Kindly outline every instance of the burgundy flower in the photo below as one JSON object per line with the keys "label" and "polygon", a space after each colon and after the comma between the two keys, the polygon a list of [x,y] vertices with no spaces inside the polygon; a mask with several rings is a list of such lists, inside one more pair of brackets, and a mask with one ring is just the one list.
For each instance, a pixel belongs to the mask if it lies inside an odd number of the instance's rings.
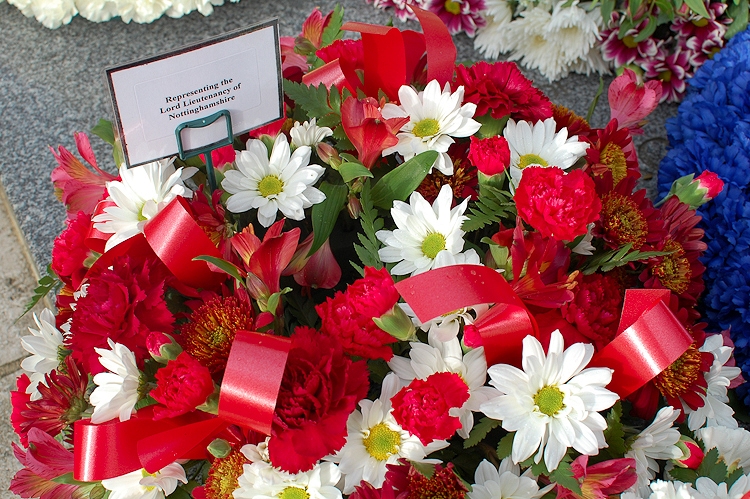
{"label": "burgundy flower", "polygon": [[155,375],[157,383],[156,388],[150,391],[150,396],[164,406],[154,406],[154,420],[182,415],[193,411],[200,405],[206,402],[207,398],[214,392],[214,384],[209,370],[183,350],[176,359],[168,362],[166,366],[158,370]]}
{"label": "burgundy flower", "polygon": [[576,326],[577,330],[599,349],[603,348],[614,338],[619,323],[624,293],[622,287],[616,278],[607,274],[592,274],[587,276],[583,276],[574,290],[575,296],[574,300],[563,305],[560,311],[565,320]]}
{"label": "burgundy flower", "polygon": [[449,463],[444,467],[440,464],[436,465],[435,470],[430,479],[422,474],[410,463],[404,460],[400,460],[398,465],[387,465],[386,483],[391,484],[394,489],[400,492],[407,492],[408,499],[433,499],[437,498],[448,499],[464,499],[468,490],[453,469],[453,463]]}
{"label": "burgundy flower", "polygon": [[366,396],[369,388],[367,364],[363,361],[353,361],[345,355],[338,341],[307,327],[298,327],[292,337],[292,344],[277,401],[268,448],[272,465],[291,473],[310,470],[320,458],[336,452],[345,444],[347,431],[346,426],[349,415],[354,411],[359,401]]}

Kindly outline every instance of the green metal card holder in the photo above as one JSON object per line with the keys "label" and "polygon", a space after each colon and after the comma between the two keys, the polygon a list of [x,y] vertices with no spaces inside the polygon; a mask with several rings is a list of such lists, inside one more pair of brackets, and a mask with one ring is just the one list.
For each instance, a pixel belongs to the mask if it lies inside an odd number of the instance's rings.
{"label": "green metal card holder", "polygon": [[[216,149],[233,144],[233,135],[230,111],[226,110],[221,110],[207,117],[185,122],[181,124],[175,129],[175,133],[178,147],[179,156],[182,161],[203,153],[206,165],[206,171],[209,187],[212,192],[217,188],[216,179],[211,152]],[[181,133],[184,129],[193,128],[204,128],[216,122],[221,117],[225,118],[227,133],[227,137],[206,146],[189,150],[184,150]]]}

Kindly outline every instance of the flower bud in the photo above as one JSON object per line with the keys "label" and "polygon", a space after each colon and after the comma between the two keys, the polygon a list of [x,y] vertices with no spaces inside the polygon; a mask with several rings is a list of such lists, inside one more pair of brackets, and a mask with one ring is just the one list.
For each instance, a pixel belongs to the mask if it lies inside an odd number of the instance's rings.
{"label": "flower bud", "polygon": [[231,445],[225,440],[220,438],[216,438],[208,445],[207,449],[210,454],[216,458],[220,459],[227,457],[231,453],[232,449]]}
{"label": "flower bud", "polygon": [[414,338],[416,333],[416,329],[411,319],[397,303],[392,309],[378,318],[374,316],[373,320],[377,326],[399,340],[404,341]]}
{"label": "flower bud", "polygon": [[687,175],[674,181],[669,192],[665,198],[665,200],[672,196],[676,196],[684,203],[690,206],[691,209],[696,209],[720,194],[723,188],[724,182],[714,173],[709,171],[705,171],[695,179],[693,174]]}
{"label": "flower bud", "polygon": [[348,199],[347,208],[348,213],[352,219],[358,219],[362,211],[362,206],[360,201],[355,195],[350,195]]}
{"label": "flower bud", "polygon": [[679,448],[682,453],[681,457],[671,460],[675,465],[683,468],[687,468],[695,470],[699,467],[704,457],[704,453],[694,440],[684,435],[681,435],[680,440],[675,445]]}
{"label": "flower bud", "polygon": [[319,142],[316,146],[316,152],[319,158],[324,162],[332,167],[332,168],[337,169],[342,163],[342,161],[337,150],[331,145],[325,142]]}
{"label": "flower bud", "polygon": [[146,345],[149,352],[154,359],[158,362],[165,364],[170,360],[174,360],[182,352],[182,348],[174,340],[171,336],[161,332],[151,332],[147,338]]}

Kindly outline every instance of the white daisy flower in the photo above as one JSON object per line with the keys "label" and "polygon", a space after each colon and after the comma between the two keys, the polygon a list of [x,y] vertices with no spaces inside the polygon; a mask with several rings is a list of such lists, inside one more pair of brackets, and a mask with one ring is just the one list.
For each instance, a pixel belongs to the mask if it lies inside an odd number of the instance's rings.
{"label": "white daisy flower", "polygon": [[415,379],[425,380],[432,374],[443,372],[457,373],[469,389],[470,397],[461,408],[451,410],[451,415],[459,418],[462,424],[457,433],[463,438],[468,438],[474,422],[472,411],[479,411],[480,405],[495,396],[497,392],[492,388],[485,385],[487,373],[487,367],[483,347],[476,348],[464,355],[459,341],[456,337],[445,342],[439,340],[433,335],[429,335],[428,340],[429,344],[414,342],[410,343],[409,359],[395,355],[388,364],[392,371],[400,378],[402,386],[406,386]]}
{"label": "white daisy flower", "polygon": [[556,132],[556,123],[552,117],[533,125],[529,122],[522,120],[516,121],[510,118],[504,130],[503,135],[508,142],[511,155],[510,175],[513,187],[517,187],[522,177],[523,171],[527,166],[556,166],[564,170],[574,165],[578,159],[584,156],[588,147],[588,143],[578,140],[578,136],[568,137],[567,127]]}
{"label": "white daisy flower", "polygon": [[359,402],[360,410],[355,410],[349,417],[347,424],[347,437],[345,446],[334,456],[330,456],[325,459],[339,464],[339,470],[345,477],[343,494],[351,494],[363,479],[378,489],[383,485],[388,464],[396,464],[402,457],[413,462],[437,464],[439,460],[425,458],[428,454],[448,446],[448,442],[444,440],[434,441],[425,447],[417,437],[412,435],[398,424],[391,412],[391,398],[398,392],[400,384],[397,376],[390,372],[383,381],[380,397],[374,401],[365,399]]}
{"label": "white daisy flower", "polygon": [[176,462],[169,465],[155,473],[151,474],[142,469],[114,478],[102,480],[101,483],[104,488],[110,491],[109,499],[163,499],[175,491],[180,481],[185,485],[188,481],[183,467]]}
{"label": "white daisy flower", "polygon": [[741,475],[732,485],[730,489],[724,482],[718,484],[708,477],[700,477],[695,481],[695,489],[707,499],[740,499],[750,491],[750,476],[746,475]]}
{"label": "white daisy flower", "polygon": [[325,200],[325,195],[313,186],[325,171],[321,165],[309,164],[312,149],[307,146],[300,146],[292,154],[285,135],[280,133],[276,138],[269,160],[268,150],[262,141],[255,139],[248,140],[246,151],[237,152],[236,160],[237,170],[230,170],[225,173],[225,178],[222,182],[223,189],[232,195],[227,200],[227,209],[234,213],[241,213],[253,209],[258,209],[258,220],[264,227],[268,227],[274,223],[278,210],[285,216],[294,220],[301,220],[305,218],[304,209]]}
{"label": "white daisy flower", "polygon": [[705,499],[693,488],[691,484],[678,481],[671,481],[657,480],[650,483],[651,493],[648,499]]}
{"label": "white daisy flower", "polygon": [[133,352],[123,345],[108,339],[110,349],[94,348],[98,354],[100,363],[109,371],[96,374],[93,379],[96,386],[90,397],[90,403],[95,407],[90,421],[96,424],[102,423],[117,418],[121,421],[129,420],[139,397],[140,375]]}
{"label": "white daisy flower", "polygon": [[475,483],[467,495],[468,499],[537,499],[556,486],[552,483],[540,490],[536,480],[528,476],[519,476],[518,466],[510,465],[509,459],[501,461],[500,469],[497,469],[485,459],[480,463],[475,473]]}
{"label": "white daisy flower", "polygon": [[399,305],[410,318],[415,326],[428,333],[429,337],[442,342],[446,342],[456,338],[462,324],[472,324],[475,320],[489,309],[489,306],[485,304],[469,307],[465,307],[448,313],[423,323],[418,319],[410,306],[404,303],[399,303]]}
{"label": "white daisy flower", "polygon": [[[261,460],[252,462],[243,466],[243,473],[238,480],[239,487],[232,493],[235,499],[271,498],[278,499],[294,498],[319,499],[342,499],[342,493],[336,486],[342,476],[336,465],[329,462],[319,463],[310,471],[292,474],[273,468],[270,463]],[[249,458],[254,453],[250,449],[245,453],[245,447],[241,451]]]}
{"label": "white daisy flower", "polygon": [[21,366],[27,373],[31,382],[25,392],[31,395],[31,400],[38,400],[42,397],[38,389],[38,384],[45,384],[45,375],[56,369],[60,364],[59,352],[63,345],[63,335],[55,326],[55,318],[53,312],[45,308],[38,317],[35,313],[33,316],[38,329],[28,328],[31,335],[22,336],[20,340],[22,348],[32,354],[21,362]]}
{"label": "white daisy flower", "polygon": [[706,452],[713,448],[717,449],[719,454],[719,458],[724,460],[731,472],[738,467],[741,467],[746,473],[750,473],[750,432],[742,428],[727,428],[719,426],[712,426],[697,430],[695,433],[697,438],[703,442]]}
{"label": "white daisy flower", "polygon": [[315,147],[318,143],[322,142],[324,139],[333,135],[332,129],[328,127],[321,127],[316,125],[316,118],[312,118],[309,122],[307,121],[301,124],[296,121],[290,132],[291,140],[291,144],[296,148],[303,146],[307,146],[311,148]]}
{"label": "white daisy flower", "polygon": [[116,205],[105,208],[104,212],[93,218],[95,229],[108,234],[113,234],[107,241],[104,251],[108,251],[114,246],[142,232],[146,222],[153,218],[178,196],[190,198],[193,192],[185,186],[183,181],[193,175],[197,170],[196,168],[180,168],[176,170],[172,164],[174,158],[150,163],[130,169],[123,165],[119,170],[121,181],[106,182],[109,198]]}
{"label": "white daisy flower", "polygon": [[704,426],[723,426],[729,428],[737,428],[739,423],[733,418],[734,410],[728,405],[729,399],[726,391],[732,380],[741,374],[741,368],[724,365],[730,359],[733,348],[723,345],[723,339],[721,334],[708,335],[703,345],[699,350],[703,352],[711,352],[714,356],[714,361],[709,371],[705,376],[707,387],[706,393],[698,393],[705,402],[703,406],[695,410],[685,406],[684,410],[688,415],[688,427],[693,431]]}
{"label": "white daisy flower", "polygon": [[680,438],[680,431],[673,426],[680,413],[669,405],[659,410],[653,422],[640,433],[632,443],[625,457],[635,459],[636,463],[637,481],[629,490],[643,497],[649,496],[649,484],[660,470],[658,460],[666,460],[678,458],[683,454],[676,445]]}
{"label": "white daisy flower", "polygon": [[386,156],[396,152],[400,154],[407,160],[425,151],[432,150],[441,153],[433,166],[446,175],[453,175],[453,163],[447,152],[454,140],[450,137],[468,137],[477,132],[482,125],[472,119],[476,110],[476,105],[471,103],[463,104],[464,90],[462,86],[452,93],[448,82],[441,93],[440,84],[434,79],[427,84],[424,91],[418,93],[412,87],[405,85],[399,89],[400,106],[389,102],[383,107],[382,114],[384,119],[409,117],[410,121],[402,127],[397,136],[399,142],[394,146],[385,149],[381,155]]}
{"label": "white daisy flower", "polygon": [[461,225],[466,218],[463,214],[468,204],[468,199],[464,200],[461,204],[451,209],[453,195],[450,187],[444,184],[432,206],[416,191],[411,194],[409,204],[396,200],[390,212],[397,227],[394,231],[381,230],[376,233],[377,238],[387,246],[379,250],[379,256],[383,262],[390,263],[400,262],[390,271],[394,275],[417,274],[438,267],[459,263],[479,263],[479,257],[473,249],[461,254],[464,243],[463,237],[465,232],[461,230]]}
{"label": "white daisy flower", "polygon": [[485,18],[487,22],[486,26],[477,31],[477,35],[474,41],[474,48],[481,51],[486,58],[491,59],[495,59],[501,54],[509,51],[512,41],[508,39],[506,26],[512,21],[513,13],[510,3],[506,0],[485,0]]}
{"label": "white daisy flower", "polygon": [[607,427],[606,420],[597,412],[610,408],[618,399],[618,395],[604,388],[612,379],[612,370],[608,368],[585,368],[593,356],[594,349],[591,344],[576,343],[563,352],[563,338],[559,331],[554,331],[551,336],[548,352],[545,356],[540,342],[531,335],[523,339],[523,370],[504,364],[494,365],[488,369],[492,385],[500,391],[501,395],[481,405],[481,411],[491,418],[502,421],[502,427],[510,432],[515,432],[511,457],[515,463],[519,463],[534,455],[534,461],[538,463],[543,458],[548,471],[556,469],[569,446],[584,455],[596,455],[599,449],[606,446],[603,430]]}

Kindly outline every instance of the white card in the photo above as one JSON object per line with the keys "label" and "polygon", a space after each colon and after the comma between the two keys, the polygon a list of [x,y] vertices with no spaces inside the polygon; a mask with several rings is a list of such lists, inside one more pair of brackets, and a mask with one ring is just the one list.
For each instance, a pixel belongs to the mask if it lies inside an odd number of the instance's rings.
{"label": "white card", "polygon": [[[180,124],[209,116],[221,110],[228,110],[231,115],[233,135],[238,135],[281,118],[283,114],[283,93],[281,85],[281,67],[277,19],[253,26],[171,52],[106,70],[114,107],[116,126],[128,165],[133,166],[178,154],[175,130]],[[181,134],[184,151],[207,146],[228,137],[225,120],[221,119],[208,127],[184,129]]]}

